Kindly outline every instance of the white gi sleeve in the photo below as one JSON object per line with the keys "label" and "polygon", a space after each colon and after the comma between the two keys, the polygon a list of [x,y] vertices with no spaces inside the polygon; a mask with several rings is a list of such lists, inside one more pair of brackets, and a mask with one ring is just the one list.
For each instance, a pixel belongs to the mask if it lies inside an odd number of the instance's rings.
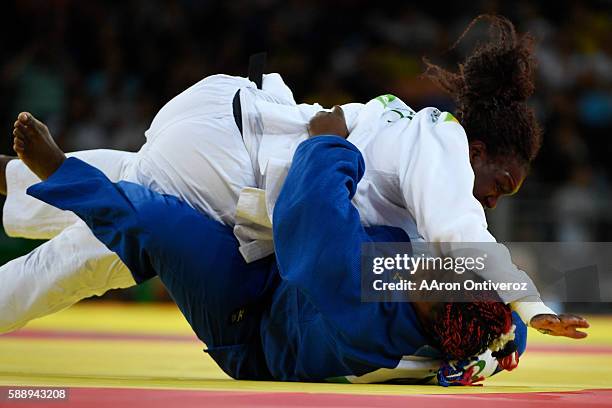
{"label": "white gi sleeve", "polygon": [[[473,195],[474,174],[469,159],[469,148],[466,134],[461,126],[447,112],[440,114],[434,109],[425,109],[412,120],[411,127],[418,126],[410,134],[417,140],[412,140],[404,148],[400,147],[398,169],[400,186],[406,207],[415,218],[419,234],[428,242],[437,243],[454,243],[445,246],[444,253],[450,255],[454,249],[459,249],[462,243],[493,243],[497,240],[489,233],[483,208]],[[528,291],[497,291],[505,303],[511,303],[523,321],[528,324],[532,317],[541,313],[548,314],[553,312],[541,302],[539,293],[530,278],[513,264],[509,251],[501,244],[497,244],[495,252],[494,268],[488,268],[482,277],[497,282],[526,282]]]}

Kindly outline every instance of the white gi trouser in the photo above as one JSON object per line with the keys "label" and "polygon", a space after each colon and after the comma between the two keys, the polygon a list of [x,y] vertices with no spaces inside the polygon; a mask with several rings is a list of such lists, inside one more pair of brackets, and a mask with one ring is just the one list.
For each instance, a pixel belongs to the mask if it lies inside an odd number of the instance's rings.
{"label": "white gi trouser", "polygon": [[[98,150],[72,153],[77,157],[100,169],[113,181],[124,180],[135,182],[158,192],[174,195],[217,220],[233,226],[233,217],[240,192],[244,187],[255,186],[252,164],[234,120],[231,102],[238,88],[255,86],[252,82],[242,78],[219,75],[206,78],[174,98],[159,111],[146,134],[147,141],[138,153]],[[84,298],[102,294],[111,289],[129,287],[135,284],[130,272],[120,259],[95,238],[86,225],[72,213],[58,210],[25,194],[27,188],[40,180],[20,161],[15,159],[7,165],[7,198],[3,213],[3,224],[9,236],[50,240],[31,252],[0,267],[0,333],[11,331],[23,326],[30,320],[64,309]]]}

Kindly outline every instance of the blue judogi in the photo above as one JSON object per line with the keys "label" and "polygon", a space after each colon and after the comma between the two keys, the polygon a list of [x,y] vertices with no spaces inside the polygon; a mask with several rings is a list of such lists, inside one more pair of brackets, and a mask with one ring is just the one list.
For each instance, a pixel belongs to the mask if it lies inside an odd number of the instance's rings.
{"label": "blue judogi", "polygon": [[[158,275],[197,335],[208,347],[207,351],[226,373],[237,379],[271,379],[295,381],[321,381],[333,378],[363,375],[382,368],[395,369],[404,356],[440,357],[428,343],[410,303],[362,303],[360,297],[360,248],[362,243],[408,241],[407,235],[399,228],[385,227],[362,228],[357,210],[350,202],[364,171],[364,163],[360,153],[351,143],[337,137],[325,136],[304,141],[296,151],[291,169],[275,207],[273,220],[276,255],[248,264],[244,262],[231,228],[209,219],[175,197],[155,193],[141,186],[126,182],[112,183],[98,170],[75,158],[69,158],[52,177],[28,189],[29,194],[61,209],[73,211],[88,224],[98,239],[119,255],[139,282]],[[518,347],[523,351],[525,344],[525,327],[516,317]]]}

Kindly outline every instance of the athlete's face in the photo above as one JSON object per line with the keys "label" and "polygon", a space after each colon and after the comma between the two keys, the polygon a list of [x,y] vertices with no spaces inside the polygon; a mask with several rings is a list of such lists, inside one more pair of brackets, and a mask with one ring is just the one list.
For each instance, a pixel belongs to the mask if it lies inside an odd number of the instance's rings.
{"label": "athlete's face", "polygon": [[515,194],[520,188],[527,174],[527,167],[521,164],[516,159],[504,157],[492,157],[487,154],[486,147],[481,141],[470,142],[470,159],[475,176],[473,193],[477,200],[486,208],[495,208],[498,202],[501,197]]}

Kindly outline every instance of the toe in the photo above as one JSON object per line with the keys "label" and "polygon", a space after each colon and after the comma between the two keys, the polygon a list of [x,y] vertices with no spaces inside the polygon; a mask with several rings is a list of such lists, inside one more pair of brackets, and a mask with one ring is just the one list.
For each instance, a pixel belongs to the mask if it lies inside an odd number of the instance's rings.
{"label": "toe", "polygon": [[25,146],[23,140],[18,138],[14,138],[13,144],[13,148],[16,153],[20,154],[24,153],[25,149]]}
{"label": "toe", "polygon": [[18,133],[20,138],[24,139],[31,134],[32,130],[32,127],[29,127],[23,124],[22,122],[18,122],[16,127],[14,129],[14,134],[15,136],[17,132]]}
{"label": "toe", "polygon": [[24,130],[20,127],[16,127],[13,131],[13,135],[15,139],[19,139],[23,142],[24,137],[25,139]]}
{"label": "toe", "polygon": [[28,112],[23,112],[27,119],[27,126],[39,132],[45,132],[46,130],[46,125],[42,122],[40,121],[30,113]]}
{"label": "toe", "polygon": [[29,113],[25,112],[21,112],[18,116],[18,122],[28,126],[31,115]]}

